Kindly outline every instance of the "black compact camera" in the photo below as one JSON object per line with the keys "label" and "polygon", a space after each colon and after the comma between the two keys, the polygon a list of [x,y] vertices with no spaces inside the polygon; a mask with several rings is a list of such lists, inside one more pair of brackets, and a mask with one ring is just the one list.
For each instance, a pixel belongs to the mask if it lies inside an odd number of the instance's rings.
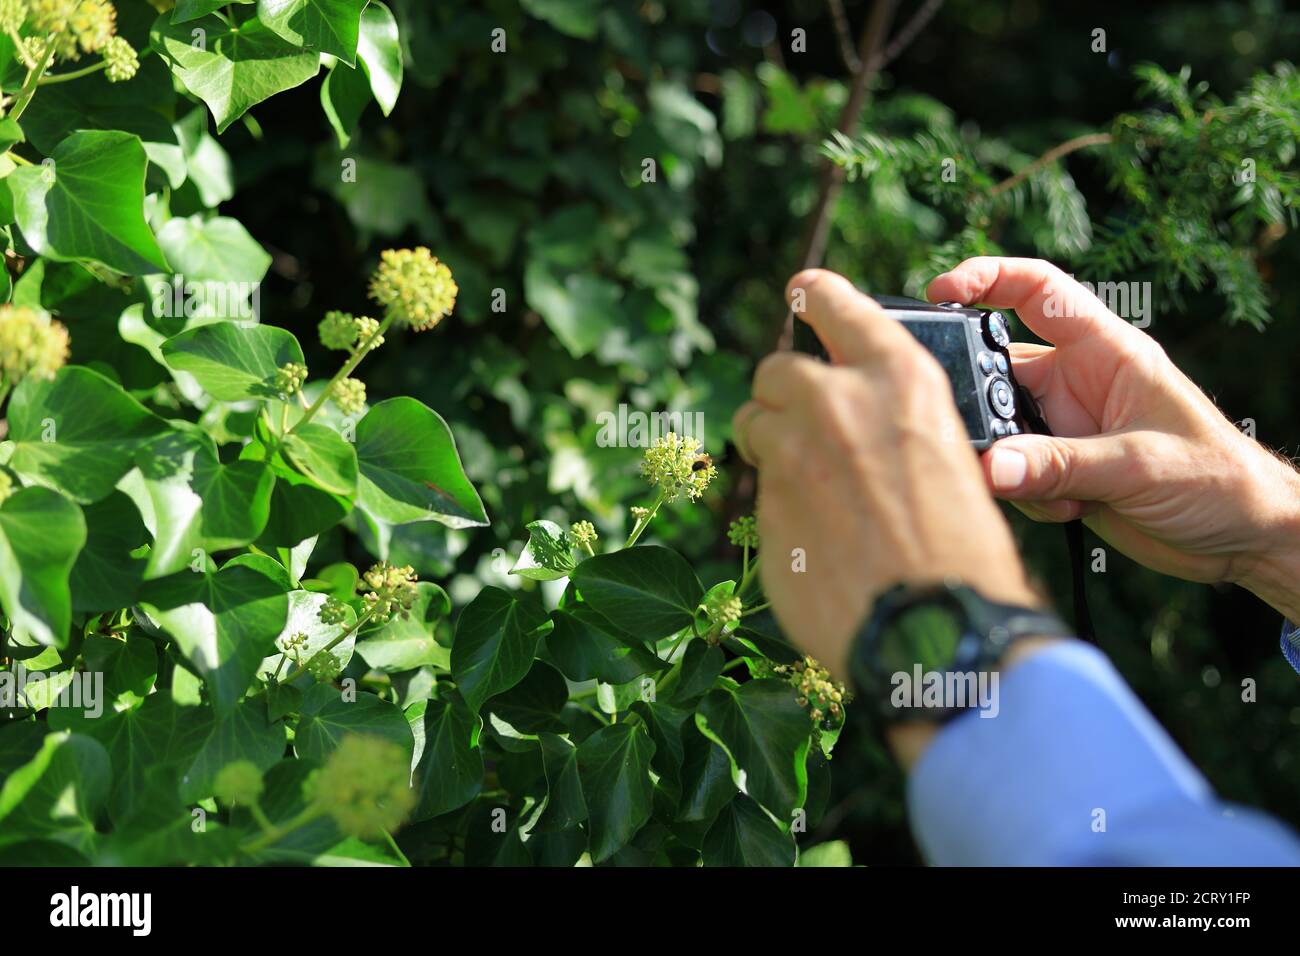
{"label": "black compact camera", "polygon": [[[974,447],[982,451],[1001,438],[1027,431],[1044,431],[1037,426],[1041,419],[1031,396],[1017,384],[1012,371],[1009,350],[1010,338],[1007,320],[1001,312],[978,309],[951,302],[935,304],[904,297],[872,296],[890,316],[903,324],[937,359],[946,372],[960,414]],[[805,322],[795,321],[795,349],[827,359],[827,353],[811,327]]]}

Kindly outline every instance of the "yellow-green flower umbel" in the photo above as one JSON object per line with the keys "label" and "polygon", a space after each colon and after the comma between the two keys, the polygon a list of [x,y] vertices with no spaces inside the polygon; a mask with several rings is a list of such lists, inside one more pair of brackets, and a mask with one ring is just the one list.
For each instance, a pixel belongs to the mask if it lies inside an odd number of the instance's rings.
{"label": "yellow-green flower umbel", "polygon": [[43,313],[24,306],[2,305],[0,309],[0,378],[6,386],[14,386],[26,378],[51,379],[66,362],[69,354],[69,338],[66,328]]}
{"label": "yellow-green flower umbel", "polygon": [[366,385],[360,380],[348,377],[341,379],[333,384],[332,398],[336,405],[343,414],[350,417],[355,417],[363,411],[366,401]]}
{"label": "yellow-green flower umbel", "polygon": [[691,500],[696,500],[702,495],[716,475],[716,469],[709,455],[703,451],[698,439],[669,432],[646,450],[641,466],[641,474],[653,485],[660,489],[666,501],[673,501],[684,495]]}
{"label": "yellow-green flower umbel", "polygon": [[29,0],[30,21],[35,31],[41,35],[52,36],[56,54],[62,60],[78,60],[81,53],[92,53],[105,48],[116,32],[116,10],[112,3],[102,0]]}
{"label": "yellow-green flower umbel", "polygon": [[589,521],[580,521],[572,524],[570,533],[575,543],[580,547],[588,549],[598,540],[598,534],[593,524]]}
{"label": "yellow-green flower umbel", "polygon": [[306,366],[300,363],[287,363],[278,369],[274,377],[273,388],[276,393],[283,398],[287,399],[298,393],[308,378],[308,370]]}
{"label": "yellow-green flower umbel", "polygon": [[409,784],[410,768],[409,755],[396,743],[374,736],[350,734],[345,736],[313,779],[311,786],[313,803],[331,817],[345,835],[363,838],[374,838],[399,828],[415,804],[415,795]]}
{"label": "yellow-green flower umbel", "polygon": [[758,547],[758,533],[756,519],[752,516],[743,516],[732,521],[729,526],[727,534],[730,542],[737,547],[747,547],[752,549]]}
{"label": "yellow-green flower umbel", "polygon": [[256,765],[247,760],[239,760],[227,764],[219,771],[214,780],[213,791],[217,799],[224,803],[250,806],[255,803],[263,791],[263,775]]}
{"label": "yellow-green flower umbel", "polygon": [[367,609],[372,611],[371,620],[380,623],[386,622],[396,615],[407,616],[418,594],[416,586],[417,576],[411,566],[397,567],[384,561],[372,566],[363,576],[357,587],[358,591],[365,591],[363,601]]}
{"label": "yellow-green flower umbel", "polygon": [[348,313],[335,310],[328,312],[318,325],[318,332],[321,343],[328,349],[339,350],[349,350],[356,344],[358,337],[358,327],[355,317]]}
{"label": "yellow-green flower umbel", "polygon": [[370,282],[370,297],[384,307],[387,315],[417,332],[431,329],[453,310],[458,290],[450,269],[425,247],[411,249],[385,250],[381,255],[381,262]]}
{"label": "yellow-green flower umbel", "polygon": [[139,61],[135,49],[121,36],[113,36],[104,47],[103,58],[106,65],[106,76],[110,83],[124,82],[133,78],[139,70]]}
{"label": "yellow-green flower umbel", "polygon": [[26,19],[28,11],[26,0],[0,0],[0,31],[5,33],[16,32],[21,28]]}

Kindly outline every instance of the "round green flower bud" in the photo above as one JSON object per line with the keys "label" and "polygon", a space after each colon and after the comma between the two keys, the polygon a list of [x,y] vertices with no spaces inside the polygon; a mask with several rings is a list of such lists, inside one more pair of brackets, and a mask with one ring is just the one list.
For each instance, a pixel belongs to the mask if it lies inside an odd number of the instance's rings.
{"label": "round green flower bud", "polygon": [[228,804],[253,805],[263,792],[263,779],[261,771],[251,761],[239,760],[225,765],[218,773],[213,783],[213,792],[217,799]]}
{"label": "round green flower bud", "polygon": [[287,399],[300,391],[308,376],[308,370],[305,365],[298,363],[287,363],[277,369],[272,388],[283,399]]}
{"label": "round green flower bud", "polygon": [[410,770],[408,755],[395,743],[378,737],[348,734],[340,743],[311,781],[312,801],[331,817],[345,835],[371,839],[399,828],[415,804],[415,795],[409,784]]}
{"label": "round green flower bud", "polygon": [[28,11],[26,0],[0,0],[0,31],[7,32],[16,32],[21,28],[27,17]]}
{"label": "round green flower bud", "polygon": [[139,61],[136,52],[129,42],[119,36],[113,36],[108,42],[103,51],[103,58],[106,64],[106,74],[109,82],[114,83],[130,80],[135,76],[139,68]]}
{"label": "round green flower bud", "polygon": [[758,533],[756,519],[752,516],[743,516],[731,522],[727,531],[729,542],[738,547],[748,547],[752,549],[758,546]]}
{"label": "round green flower bud", "polygon": [[326,682],[334,680],[342,671],[342,662],[330,652],[322,650],[311,657],[306,665],[306,670],[317,682]]}
{"label": "round green flower bud", "polygon": [[57,371],[66,363],[69,353],[69,338],[66,328],[46,315],[24,306],[2,305],[0,309],[0,377],[8,386],[16,385],[25,378],[52,379]]}
{"label": "round green flower bud", "polygon": [[358,324],[351,314],[335,310],[328,312],[318,325],[318,332],[321,343],[327,348],[335,350],[350,350],[358,340]]}
{"label": "round green flower bud", "polygon": [[385,250],[381,255],[381,262],[370,283],[370,297],[385,308],[386,313],[413,330],[420,331],[431,329],[453,310],[458,290],[449,268],[424,247],[412,249]]}
{"label": "round green flower bud", "polygon": [[598,534],[593,524],[589,521],[584,521],[572,523],[571,530],[571,536],[578,546],[590,548],[598,539]]}
{"label": "round green flower bud", "polygon": [[366,399],[366,388],[364,382],[351,378],[343,378],[333,385],[332,397],[335,404],[344,415],[354,417],[361,414],[365,407]]}
{"label": "round green flower bud", "polygon": [[348,613],[348,604],[334,597],[328,597],[318,611],[318,617],[321,622],[328,625],[337,625],[346,623]]}

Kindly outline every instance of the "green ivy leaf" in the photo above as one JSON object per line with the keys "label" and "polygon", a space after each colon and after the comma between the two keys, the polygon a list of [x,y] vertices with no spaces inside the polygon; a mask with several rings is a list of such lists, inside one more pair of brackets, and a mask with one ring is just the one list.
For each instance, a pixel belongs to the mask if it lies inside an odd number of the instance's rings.
{"label": "green ivy leaf", "polygon": [[9,407],[10,437],[15,444],[8,466],[33,482],[58,489],[80,503],[92,503],[108,496],[122,477],[133,465],[135,452],[144,443],[165,430],[167,425],[100,373],[78,366],[65,366],[50,382],[28,378],[16,388]]}
{"label": "green ivy leaf", "polygon": [[704,866],[746,867],[792,867],[795,863],[796,846],[791,835],[783,831],[763,810],[757,803],[743,794],[738,794],[719,814],[703,840],[702,857]]}
{"label": "green ivy leaf", "polygon": [[398,24],[391,10],[379,0],[372,0],[366,6],[362,15],[357,56],[369,80],[370,89],[384,116],[390,115],[396,104],[402,86],[404,66]]}
{"label": "green ivy leaf", "polygon": [[597,32],[600,7],[598,0],[521,0],[521,5],[527,13],[548,23],[558,31],[567,35],[587,40],[593,39]]}
{"label": "green ivy leaf", "polygon": [[68,640],[71,617],[70,571],[86,540],[86,525],[80,509],[61,495],[48,489],[32,487],[15,492],[0,504],[0,604],[8,617],[13,639],[19,643],[65,647]]}
{"label": "green ivy leaf", "polygon": [[96,839],[95,822],[108,798],[111,784],[111,766],[109,756],[100,743],[88,737],[64,732],[47,735],[41,748],[33,758],[6,778],[0,792],[0,845],[31,839],[50,839],[88,854]]}
{"label": "green ivy leaf", "polygon": [[343,737],[349,734],[363,734],[382,738],[398,745],[405,752],[407,763],[411,760],[414,745],[410,725],[397,707],[371,693],[357,693],[354,700],[346,697],[332,685],[314,684],[304,695],[294,739],[294,753],[301,758],[323,761],[337,748]]}
{"label": "green ivy leaf", "polygon": [[264,462],[239,460],[223,465],[211,438],[197,428],[172,431],[152,441],[137,452],[138,483],[129,478],[122,487],[134,499],[155,537],[144,575],[148,579],[162,577],[187,568],[195,561],[196,551],[206,554],[244,546],[256,539],[266,525],[274,477]]}
{"label": "green ivy leaf", "polygon": [[489,522],[480,497],[464,473],[451,430],[439,414],[413,398],[399,397],[376,403],[357,425],[356,450],[360,472],[359,505],[377,519],[396,524],[417,521],[435,521],[453,528],[486,526]]}
{"label": "green ivy leaf", "polygon": [[457,623],[451,651],[451,672],[468,706],[476,714],[487,699],[512,687],[526,676],[535,657],[539,641],[550,628],[550,621],[543,612],[532,605],[518,601],[512,594],[499,588],[489,586],[482,589],[474,600],[462,611]]}
{"label": "green ivy leaf", "polygon": [[807,792],[806,762],[810,743],[810,724],[806,713],[798,704],[789,686],[778,679],[751,680],[737,687],[726,686],[713,690],[701,700],[696,715],[696,723],[702,733],[724,748],[731,760],[733,776],[739,786],[743,771],[744,791],[781,820],[791,820],[795,811],[803,806]]}
{"label": "green ivy leaf", "polygon": [[693,640],[688,643],[682,658],[677,682],[671,689],[671,700],[678,705],[691,703],[710,690],[721,673],[725,661],[723,653],[718,647],[699,640]]}
{"label": "green ivy leaf", "polygon": [[220,401],[232,402],[250,399],[268,399],[279,398],[273,387],[276,370],[287,363],[303,364],[305,360],[300,345],[290,332],[271,326],[244,326],[223,321],[199,326],[174,336],[163,343],[161,349],[170,369],[189,372],[211,396]]}
{"label": "green ivy leaf", "polygon": [[572,579],[584,601],[619,629],[649,643],[675,633],[691,625],[695,610],[703,596],[703,589],[694,571],[680,555],[666,548],[655,546],[639,546],[608,554],[598,555],[582,562],[574,572]]}
{"label": "green ivy leaf", "polygon": [[568,701],[569,691],[564,677],[553,667],[541,661],[534,661],[526,676],[512,688],[488,701],[485,708],[521,734],[533,735],[545,732],[565,733],[566,728],[558,716]]}
{"label": "green ivy leaf", "polygon": [[89,613],[109,611],[133,604],[147,563],[146,557],[136,557],[131,554],[149,541],[149,535],[136,506],[128,496],[120,491],[115,491],[106,498],[82,508],[87,530],[86,545],[78,555],[69,579],[73,610],[80,613]]}
{"label": "green ivy leaf", "polygon": [[[150,36],[152,45],[186,89],[206,103],[216,120],[218,133],[223,132],[251,107],[282,91],[298,86],[315,76],[319,69],[319,54],[291,45],[256,18],[233,26],[214,16],[176,24],[168,14],[162,14],[154,24]],[[203,31],[204,42],[201,47],[194,44],[193,33],[196,29]]]}
{"label": "green ivy leaf", "polygon": [[570,740],[553,733],[542,732],[539,737],[547,789],[545,806],[530,832],[537,833],[558,832],[571,829],[587,819],[588,811],[579,773],[577,748]]}
{"label": "green ivy leaf", "polygon": [[330,54],[339,58],[350,66],[355,63],[361,23],[361,13],[368,0],[258,0],[258,17],[269,29],[295,46]]}
{"label": "green ivy leaf", "polygon": [[450,650],[437,642],[433,635],[433,628],[438,620],[446,616],[450,610],[450,602],[444,590],[435,583],[422,581],[417,584],[417,596],[408,617],[397,616],[380,628],[369,633],[356,644],[356,651],[372,669],[385,673],[396,673],[431,665],[443,670],[450,670]]}
{"label": "green ivy leaf", "polygon": [[[237,220],[227,217],[196,216],[171,218],[160,228],[157,238],[174,272],[183,276],[188,283],[221,282],[223,290],[233,284],[243,284],[250,289],[263,280],[271,264],[271,257]],[[227,303],[227,313],[223,317],[230,317],[231,311]]]}
{"label": "green ivy leaf", "polygon": [[602,727],[581,743],[578,748],[579,773],[584,793],[593,795],[588,804],[589,818],[588,822],[590,854],[594,862],[601,863],[627,844],[638,830],[649,820],[652,811],[653,787],[649,772],[656,746],[641,725],[622,723]]}
{"label": "green ivy leaf", "polygon": [[181,799],[191,802],[212,796],[215,778],[222,768],[233,762],[247,760],[265,772],[281,760],[287,739],[285,724],[269,720],[264,700],[250,699],[238,703],[228,712],[218,718],[180,783]]}
{"label": "green ivy leaf", "polygon": [[524,288],[527,304],[541,316],[573,358],[579,358],[589,353],[613,331],[622,291],[621,286],[607,279],[587,274],[570,274],[561,280],[544,261],[534,258],[527,265],[524,278]]}
{"label": "green ivy leaf", "polygon": [[336,431],[326,425],[310,422],[300,426],[285,438],[282,447],[284,454],[297,469],[325,491],[350,498],[356,495],[358,480],[358,466],[355,448]]}
{"label": "green ivy leaf", "polygon": [[229,714],[247,689],[260,664],[270,652],[288,617],[288,598],[280,583],[259,569],[245,565],[230,564],[216,572],[183,571],[147,583],[142,589],[141,602],[147,613],[172,635],[184,656],[204,678],[215,710],[221,717]]}
{"label": "green ivy leaf", "polygon": [[139,137],[119,131],[90,130],[73,132],[54,149],[49,157],[53,164],[21,167],[8,176],[17,224],[29,245],[37,252],[56,260],[93,260],[130,276],[169,271],[169,266],[144,216],[146,153]]}
{"label": "green ivy leaf", "polygon": [[621,637],[613,632],[610,623],[590,608],[579,603],[570,607],[552,612],[553,630],[547,639],[542,655],[552,662],[570,679],[575,681],[596,680],[611,684],[623,684],[652,671],[665,669],[668,665],[655,655],[651,649],[629,637]]}
{"label": "green ivy leaf", "polygon": [[481,791],[484,771],[482,755],[476,743],[481,722],[456,692],[449,692],[437,698],[415,703],[405,712],[416,740],[416,758],[411,782],[418,792],[418,801],[411,818],[416,821],[425,820],[450,812],[470,802]]}
{"label": "green ivy leaf", "polygon": [[529,540],[510,573],[535,580],[555,580],[570,575],[574,569],[573,544],[566,530],[554,522],[541,518],[528,524]]}
{"label": "green ivy leaf", "polygon": [[173,23],[184,23],[209,14],[226,6],[231,2],[241,4],[252,4],[257,0],[178,0],[172,15]]}

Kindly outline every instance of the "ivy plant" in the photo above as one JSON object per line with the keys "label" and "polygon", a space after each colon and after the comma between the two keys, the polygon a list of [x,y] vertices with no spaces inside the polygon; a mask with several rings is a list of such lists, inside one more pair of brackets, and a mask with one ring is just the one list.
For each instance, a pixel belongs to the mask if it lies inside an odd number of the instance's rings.
{"label": "ivy plant", "polygon": [[[248,110],[327,71],[320,105],[340,144],[346,146],[371,100],[387,116],[403,86],[402,41],[392,11],[376,0],[153,1],[119,9],[106,0],[0,0],[0,235],[7,253],[0,288],[0,864],[795,864],[797,837],[827,798],[827,761],[845,716],[845,690],[782,640],[759,594],[754,519],[732,523],[736,575],[707,589],[685,557],[644,539],[660,512],[698,500],[718,472],[698,440],[669,433],[645,451],[641,471],[651,488],[620,548],[605,549],[592,522],[533,521],[507,587],[487,585],[461,606],[389,553],[393,535],[435,526],[470,534],[491,522],[446,419],[411,396],[368,402],[363,363],[381,347],[437,327],[455,312],[459,288],[447,264],[423,246],[385,250],[365,287],[374,316],[327,310],[309,349],[257,307],[271,258],[239,222],[217,210],[235,191],[221,135],[237,123],[259,131]],[[339,354],[330,367],[308,367],[322,348]],[[605,308],[602,289],[590,288],[590,308]]]}

